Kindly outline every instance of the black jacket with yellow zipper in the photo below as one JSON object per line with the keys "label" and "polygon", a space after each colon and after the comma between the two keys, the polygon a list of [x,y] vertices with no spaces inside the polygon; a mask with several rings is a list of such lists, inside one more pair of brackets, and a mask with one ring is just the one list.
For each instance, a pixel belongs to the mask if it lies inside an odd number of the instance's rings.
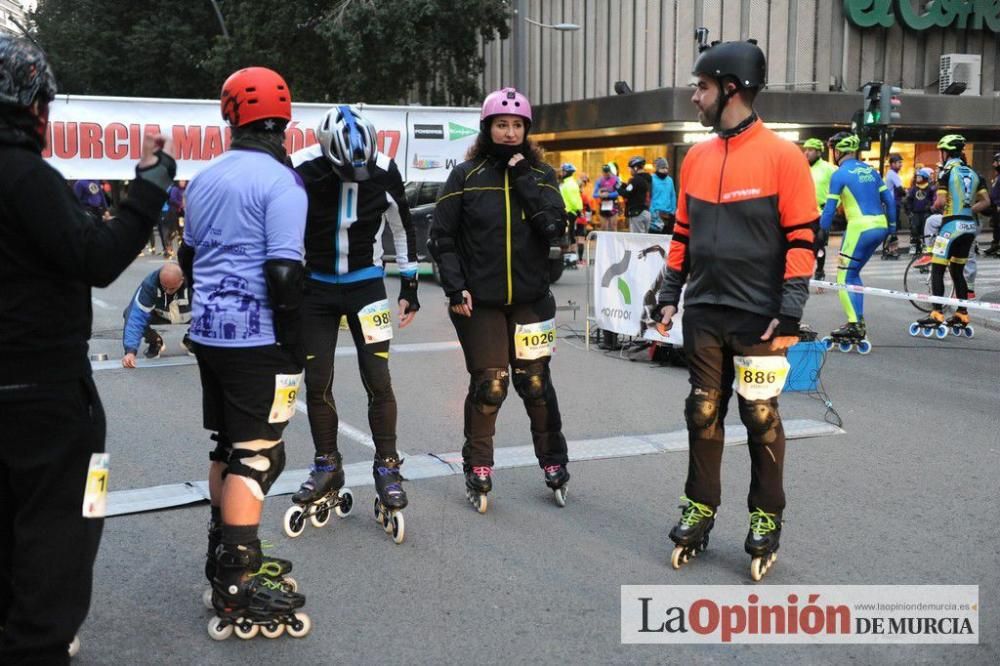
{"label": "black jacket with yellow zipper", "polygon": [[453,303],[459,302],[462,290],[469,290],[474,304],[503,305],[534,302],[546,295],[549,289],[549,245],[563,236],[565,228],[565,210],[554,170],[545,163],[529,165],[525,159],[512,168],[498,158],[486,156],[463,162],[453,169],[436,204],[433,223],[430,230],[428,248],[438,265],[442,287]]}

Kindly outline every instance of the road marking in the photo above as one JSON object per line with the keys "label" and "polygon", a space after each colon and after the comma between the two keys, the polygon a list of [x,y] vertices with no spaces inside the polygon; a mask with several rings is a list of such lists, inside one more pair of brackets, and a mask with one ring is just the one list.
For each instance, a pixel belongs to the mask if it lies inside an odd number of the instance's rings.
{"label": "road marking", "polygon": [[[342,436],[348,439],[364,446],[372,450],[376,450],[375,444],[371,436],[367,433],[346,423],[338,417],[338,435]],[[296,400],[296,410],[303,414],[308,414],[308,409],[306,404],[301,400]],[[397,449],[397,452],[400,458],[407,458],[409,454]]]}
{"label": "road marking", "polygon": [[[632,457],[636,456],[683,451],[687,449],[687,430],[671,432],[580,440],[568,442],[569,457],[571,462]],[[108,496],[107,517],[157,510],[207,501],[209,497],[207,481],[197,481],[110,492]],[[450,476],[462,474],[460,451],[441,454],[423,454],[406,457],[404,475],[409,480]],[[795,440],[845,434],[843,429],[821,421],[803,419],[783,420],[786,440]],[[537,467],[537,460],[531,446],[499,447],[494,452],[495,469],[506,469],[519,467]],[[309,473],[309,469],[286,470],[269,491],[269,496],[288,495],[298,491],[301,479]],[[372,486],[373,482],[370,465],[367,461],[345,465],[346,485],[352,487]],[[745,430],[734,428],[726,434],[725,447],[744,445],[747,441]]]}
{"label": "road marking", "polygon": [[110,310],[115,308],[110,304],[98,298],[91,296],[92,303],[100,308]]}

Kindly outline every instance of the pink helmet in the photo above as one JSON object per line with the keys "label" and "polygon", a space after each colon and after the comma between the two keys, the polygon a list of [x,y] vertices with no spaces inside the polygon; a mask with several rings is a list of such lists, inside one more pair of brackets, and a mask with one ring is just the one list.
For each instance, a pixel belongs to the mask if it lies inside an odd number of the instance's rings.
{"label": "pink helmet", "polygon": [[520,116],[530,123],[532,119],[531,105],[527,98],[512,87],[508,87],[490,93],[485,99],[482,106],[480,117],[481,121],[495,115],[507,114]]}

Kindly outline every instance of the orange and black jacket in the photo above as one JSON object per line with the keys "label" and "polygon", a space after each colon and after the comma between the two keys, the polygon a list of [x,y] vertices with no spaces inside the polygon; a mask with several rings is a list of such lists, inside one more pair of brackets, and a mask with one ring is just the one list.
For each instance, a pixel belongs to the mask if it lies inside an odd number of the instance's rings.
{"label": "orange and black jacket", "polygon": [[817,217],[815,193],[807,160],[796,145],[779,137],[756,118],[744,131],[729,137],[717,136],[692,148],[682,164],[678,208],[663,283],[656,300],[662,305],[677,305],[685,282],[684,305],[722,305],[794,322],[801,318],[814,265],[814,223]]}
{"label": "orange and black jacket", "polygon": [[463,162],[453,169],[436,203],[433,222],[429,234],[428,248],[438,266],[441,284],[446,294],[459,303],[461,290],[469,290],[475,304],[498,305],[534,302],[545,296],[549,289],[549,246],[561,237],[565,230],[565,209],[554,170],[544,163],[529,166],[524,160],[515,168],[508,168],[506,163],[490,155]]}

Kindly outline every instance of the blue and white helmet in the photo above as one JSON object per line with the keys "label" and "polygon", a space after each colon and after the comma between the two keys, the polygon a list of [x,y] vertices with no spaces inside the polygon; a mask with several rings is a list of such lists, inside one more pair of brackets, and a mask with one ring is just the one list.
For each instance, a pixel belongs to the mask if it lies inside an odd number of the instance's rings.
{"label": "blue and white helmet", "polygon": [[561,169],[566,175],[570,175],[576,172],[575,166],[572,163],[566,162],[561,165]]}
{"label": "blue and white helmet", "polygon": [[377,135],[374,125],[356,110],[345,104],[327,111],[320,123],[317,132],[317,138],[323,153],[331,163],[334,169],[343,180],[351,182],[363,181],[370,178],[377,153]]}

